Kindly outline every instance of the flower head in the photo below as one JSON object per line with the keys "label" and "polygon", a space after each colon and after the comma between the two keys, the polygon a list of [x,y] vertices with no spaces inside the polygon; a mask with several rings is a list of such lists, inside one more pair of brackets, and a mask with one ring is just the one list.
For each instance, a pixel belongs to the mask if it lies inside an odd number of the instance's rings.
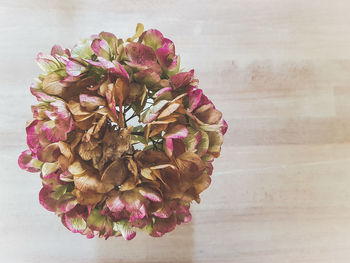
{"label": "flower head", "polygon": [[[193,71],[179,73],[180,57],[175,53],[175,44],[156,29],[144,31],[143,24],[138,24],[134,35],[125,42],[109,32],[103,32],[81,41],[70,50],[55,45],[49,55],[38,53],[37,62],[43,73],[31,88],[31,93],[38,99],[38,104],[31,107],[33,116],[26,126],[28,150],[23,151],[18,158],[19,167],[30,172],[40,172],[42,187],[39,194],[39,202],[46,209],[58,215],[63,225],[74,233],[79,233],[89,238],[96,236],[107,238],[121,236],[128,240],[135,238],[137,228],[146,231],[150,236],[159,237],[174,230],[178,224],[191,222],[190,208],[192,201],[200,203],[200,194],[210,185],[214,158],[219,157],[227,127],[221,113],[199,87]],[[136,126],[133,118],[139,118]]]}

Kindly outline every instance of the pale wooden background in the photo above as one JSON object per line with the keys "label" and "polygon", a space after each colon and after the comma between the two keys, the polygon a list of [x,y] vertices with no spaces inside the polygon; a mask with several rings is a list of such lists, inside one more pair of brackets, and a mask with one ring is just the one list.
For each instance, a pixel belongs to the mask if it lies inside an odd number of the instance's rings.
{"label": "pale wooden background", "polygon": [[[0,0],[0,72],[1,76],[0,129],[0,157],[1,171],[0,194],[0,262],[76,262],[239,262],[270,263],[293,262],[350,262],[350,25],[350,2],[346,0],[331,1],[311,0],[244,0],[186,1],[136,0],[120,1],[114,0],[92,1]],[[121,239],[99,240],[88,240],[77,234],[72,234],[62,226],[56,216],[43,209],[38,202],[38,192],[41,186],[39,177],[20,170],[17,166],[17,155],[26,148],[24,125],[26,119],[30,118],[30,106],[34,101],[29,92],[29,84],[39,71],[33,60],[39,51],[48,52],[54,43],[70,47],[81,38],[103,30],[113,32],[124,38],[132,35],[137,22],[143,22],[146,28],[158,28],[174,41],[186,69],[195,68],[200,81],[200,85],[222,111],[230,127],[226,136],[221,158],[216,160],[212,186],[202,196],[202,204],[192,206],[193,222],[179,227],[173,232],[160,239],[154,239],[140,233],[131,243]]]}

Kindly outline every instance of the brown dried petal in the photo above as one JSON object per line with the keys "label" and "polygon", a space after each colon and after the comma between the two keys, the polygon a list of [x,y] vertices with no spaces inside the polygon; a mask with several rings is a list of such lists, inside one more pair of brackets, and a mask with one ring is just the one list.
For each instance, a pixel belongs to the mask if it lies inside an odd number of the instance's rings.
{"label": "brown dried petal", "polygon": [[74,176],[74,183],[76,188],[83,192],[88,192],[90,191],[98,193],[106,193],[113,189],[115,185],[106,182],[102,182],[97,174],[95,174],[91,171],[87,171],[82,175],[78,176]]}
{"label": "brown dried petal", "polygon": [[128,176],[129,172],[123,160],[121,159],[117,159],[108,166],[105,170],[101,178],[102,182],[107,184],[111,184],[115,186],[118,186],[122,184]]}
{"label": "brown dried petal", "polygon": [[162,111],[158,117],[158,119],[160,119],[166,117],[167,117],[178,109],[180,105],[179,103],[171,103],[163,110]]}
{"label": "brown dried petal", "polygon": [[138,176],[138,168],[136,163],[131,157],[126,159],[127,163],[128,170],[129,170],[132,175],[133,175],[135,180]]}
{"label": "brown dried petal", "polygon": [[127,98],[127,102],[131,103],[132,102],[139,98],[143,94],[143,90],[144,90],[143,86],[137,83],[131,83],[129,86],[129,93]]}
{"label": "brown dried petal", "polygon": [[201,121],[208,124],[218,124],[222,117],[222,113],[220,111],[216,110],[212,104],[208,104],[200,107],[195,111],[195,116]]}
{"label": "brown dried petal", "polygon": [[86,169],[86,168],[82,166],[84,165],[78,160],[77,160],[71,164],[68,168],[69,172],[74,175],[80,175],[84,173],[85,173]]}
{"label": "brown dried petal", "polygon": [[91,111],[95,109],[100,106],[105,106],[106,104],[106,102],[104,98],[96,96],[92,96],[87,94],[81,94],[79,98],[80,98],[80,102],[81,106],[85,107],[88,111]]}
{"label": "brown dried petal", "polygon": [[193,181],[193,186],[195,190],[196,193],[199,194],[209,187],[209,186],[211,182],[211,177],[205,172]]}
{"label": "brown dried petal", "polygon": [[70,111],[73,115],[74,117],[79,116],[92,116],[90,115],[94,113],[87,111],[81,107],[80,103],[73,100],[70,100],[67,105]]}
{"label": "brown dried petal", "polygon": [[107,115],[103,115],[99,120],[97,123],[93,132],[94,137],[97,138],[99,137],[99,133],[102,127],[105,123],[107,118]]}
{"label": "brown dried petal", "polygon": [[144,168],[142,169],[141,170],[141,175],[147,179],[154,181],[155,181],[157,177],[155,176],[150,168]]}
{"label": "brown dried petal", "polygon": [[78,148],[78,152],[82,159],[87,161],[92,159],[94,157],[101,157],[101,152],[102,148],[101,147],[95,139],[91,139],[90,141],[81,143]]}
{"label": "brown dried petal", "polygon": [[115,84],[115,92],[116,100],[119,106],[123,104],[124,101],[127,97],[129,93],[130,89],[128,84],[123,81],[119,78],[118,78]]}
{"label": "brown dried petal", "polygon": [[119,190],[122,191],[126,191],[131,190],[135,188],[138,182],[135,182],[134,178],[131,177],[125,181],[122,185]]}
{"label": "brown dried petal", "polygon": [[111,110],[107,107],[103,107],[103,108],[96,110],[95,112],[102,115],[106,115],[110,120],[116,123],[118,120]]}
{"label": "brown dried petal", "polygon": [[78,145],[81,140],[83,136],[83,133],[81,132],[75,132],[74,137],[74,138],[70,143],[71,150],[73,153],[74,148]]}
{"label": "brown dried petal", "polygon": [[192,152],[184,152],[184,153],[177,157],[176,162],[181,174],[186,177],[195,178],[199,176],[204,170],[205,169],[205,165],[204,163],[198,155]]}
{"label": "brown dried petal", "polygon": [[82,205],[90,205],[94,206],[95,205],[103,199],[104,194],[97,193],[93,192],[83,192],[77,189],[72,190],[72,194],[76,196],[77,198],[78,203]]}
{"label": "brown dried petal", "polygon": [[83,130],[85,130],[89,129],[94,121],[95,118],[94,113],[91,113],[91,115],[85,117],[80,119],[76,117],[75,120],[76,120],[75,125],[79,128]]}
{"label": "brown dried petal", "polygon": [[137,162],[140,167],[149,167],[158,165],[163,164],[168,164],[170,161],[170,159],[166,156],[164,152],[157,151],[151,150],[147,150],[145,151],[141,151],[137,152],[134,156]]}
{"label": "brown dried petal", "polygon": [[44,78],[42,83],[43,89],[44,92],[50,95],[54,95],[61,96],[64,92],[65,88],[63,84],[61,83],[62,77],[58,74],[54,72],[52,72]]}
{"label": "brown dried petal", "polygon": [[149,136],[152,137],[160,133],[166,129],[168,125],[169,124],[157,124],[152,126],[152,131]]}

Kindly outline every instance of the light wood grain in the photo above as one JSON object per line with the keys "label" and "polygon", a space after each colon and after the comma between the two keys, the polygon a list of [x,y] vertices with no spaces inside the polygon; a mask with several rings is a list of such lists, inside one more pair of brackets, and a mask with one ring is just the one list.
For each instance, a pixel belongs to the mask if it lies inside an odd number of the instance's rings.
{"label": "light wood grain", "polygon": [[[0,158],[1,172],[0,195],[0,262],[76,262],[237,262],[241,263],[308,262],[350,262],[350,256],[350,11],[350,2],[345,0],[334,1],[268,0],[164,1],[156,0],[102,1],[83,0],[79,1],[1,0],[0,5],[0,70],[1,74],[0,123]],[[39,72],[34,62],[36,54],[40,51],[48,52],[54,43],[70,47],[81,38],[102,31],[111,31],[124,38],[132,35],[137,22],[143,22],[146,28],[158,28],[174,41],[185,69],[195,68],[201,87],[223,113],[229,125],[221,157],[214,164],[215,168],[211,187],[203,193],[201,204],[192,206],[193,220],[190,224],[180,226],[173,232],[160,239],[151,238],[141,233],[130,243],[120,239],[103,240],[99,239],[88,240],[65,229],[56,216],[42,208],[38,202],[38,193],[41,187],[39,176],[26,173],[17,167],[17,155],[26,148],[24,122],[31,117],[30,105],[35,102],[29,91],[29,85]]]}

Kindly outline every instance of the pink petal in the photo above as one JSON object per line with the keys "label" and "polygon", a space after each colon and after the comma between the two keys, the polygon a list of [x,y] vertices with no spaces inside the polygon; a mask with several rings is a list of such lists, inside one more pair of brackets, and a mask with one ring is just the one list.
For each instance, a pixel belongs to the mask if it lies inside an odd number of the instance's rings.
{"label": "pink petal", "polygon": [[162,47],[164,48],[160,48],[156,51],[157,59],[159,63],[163,69],[169,70],[173,69],[177,67],[177,56],[168,48],[170,47]]}
{"label": "pink petal", "polygon": [[61,140],[63,141],[67,139],[67,134],[63,131],[58,130],[55,126],[53,128],[52,125],[53,121],[47,121],[43,123],[41,127],[41,131],[45,133],[46,135],[47,140],[50,142],[57,142]]}
{"label": "pink petal", "polygon": [[191,221],[192,217],[192,216],[189,210],[190,208],[190,204],[184,204],[180,202],[176,208],[176,212],[177,222],[178,224],[183,223],[187,223]]}
{"label": "pink petal", "polygon": [[193,79],[194,75],[194,70],[192,70],[188,72],[181,72],[174,75],[170,78],[170,79],[172,83],[175,88],[176,89],[177,89],[185,87],[190,84]]}
{"label": "pink petal", "polygon": [[106,40],[102,39],[95,39],[92,41],[91,48],[96,55],[99,56],[107,57],[109,53],[109,46]]}
{"label": "pink petal", "polygon": [[146,215],[146,209],[143,203],[142,206],[139,208],[132,211],[129,219],[129,222],[132,222],[138,219],[141,219],[145,217]]}
{"label": "pink petal", "polygon": [[196,109],[201,99],[201,98],[203,91],[200,89],[199,89],[189,92],[188,97],[189,95],[189,109],[187,109],[191,112]]}
{"label": "pink petal", "polygon": [[63,218],[64,222],[64,225],[73,233],[83,233],[86,228],[86,221],[82,217],[77,215],[73,216],[68,215],[70,214],[65,214]]}
{"label": "pink petal", "polygon": [[56,212],[57,208],[57,201],[51,197],[50,196],[51,192],[52,194],[52,190],[50,187],[44,186],[43,187],[39,193],[39,201],[42,206],[49,211],[54,212]]}
{"label": "pink petal", "polygon": [[153,225],[153,230],[150,234],[151,236],[156,237],[160,237],[164,235],[166,233],[170,232],[175,229],[177,221],[176,220],[175,216],[171,216],[171,217],[164,219],[160,218],[156,218],[156,219]]}
{"label": "pink petal", "polygon": [[112,62],[107,60],[106,59],[102,57],[98,57],[98,61],[87,60],[83,60],[85,61],[92,65],[99,67],[101,67],[107,69],[110,73],[115,75],[119,77],[128,82],[129,80],[129,76],[127,72],[121,64],[117,61],[116,60]]}
{"label": "pink petal", "polygon": [[40,149],[39,137],[37,133],[36,132],[36,125],[37,125],[39,121],[38,120],[34,120],[26,127],[27,139],[27,144],[30,150],[35,154],[37,154],[39,149]]}
{"label": "pink petal", "polygon": [[102,97],[94,96],[86,94],[80,94],[79,99],[82,106],[87,108],[88,110],[92,110],[98,107],[99,106],[101,106],[105,105],[105,101]]}
{"label": "pink petal", "polygon": [[77,201],[75,197],[71,198],[60,203],[59,208],[59,209],[62,213],[66,213],[70,211],[77,205]]}
{"label": "pink petal", "polygon": [[[181,139],[187,137],[189,133],[187,129],[184,125],[178,124],[179,125],[172,126],[166,133],[163,137],[165,138],[164,145],[164,150],[168,157],[170,157],[173,155],[174,149],[173,139]],[[180,152],[184,151],[185,147],[183,142],[179,142],[182,144],[177,144],[176,151],[176,153],[180,153]]]}
{"label": "pink petal", "polygon": [[138,72],[134,74],[134,77],[137,82],[144,84],[148,87],[151,88],[160,81],[160,77],[158,73],[157,73],[151,69],[147,69]]}
{"label": "pink petal", "polygon": [[121,200],[118,193],[113,196],[107,199],[106,202],[107,207],[113,212],[121,212],[124,208],[125,206]]}
{"label": "pink petal", "polygon": [[45,53],[40,52],[37,56],[36,61],[38,65],[44,72],[48,73],[53,71],[59,68],[59,64],[53,56],[44,54]]}
{"label": "pink petal", "polygon": [[139,192],[141,195],[145,197],[154,202],[161,202],[162,200],[162,199],[159,194],[155,191],[149,188],[144,187],[140,187]]}
{"label": "pink petal", "polygon": [[70,51],[67,49],[63,50],[63,48],[59,45],[54,45],[51,50],[51,56],[55,56],[57,55],[62,56],[67,55],[69,58],[70,54]]}
{"label": "pink petal", "polygon": [[226,121],[224,120],[222,120],[222,123],[221,132],[223,135],[227,132],[228,126]]}
{"label": "pink petal", "polygon": [[120,232],[124,238],[124,239],[129,240],[133,239],[136,235],[136,232],[132,230],[132,229],[128,224],[128,223],[123,220],[124,221],[120,221],[114,224],[114,230],[119,231],[121,231]]}
{"label": "pink petal", "polygon": [[188,136],[188,131],[186,127],[186,126],[180,124],[176,124],[178,125],[173,126],[169,129],[167,131],[165,135],[164,134],[164,138],[171,139],[179,139],[184,138]]}
{"label": "pink petal", "polygon": [[76,60],[72,58],[66,63],[66,71],[68,75],[73,76],[78,76],[86,70],[86,67],[82,64]]}
{"label": "pink petal", "polygon": [[152,61],[156,62],[156,55],[154,51],[151,47],[138,43],[129,43],[126,47],[126,53],[130,61],[138,64],[143,65],[148,61]]}
{"label": "pink petal", "polygon": [[119,117],[116,110],[116,105],[115,96],[112,96],[112,86],[110,85],[108,85],[106,91],[106,93],[105,94],[108,106],[114,115],[115,115],[116,119],[120,118]]}
{"label": "pink petal", "polygon": [[166,92],[172,91],[172,88],[170,87],[166,87],[161,89],[154,95],[157,97],[158,97],[165,93]]}
{"label": "pink petal", "polygon": [[32,84],[30,88],[31,93],[36,97],[38,101],[48,101],[46,102],[54,101],[55,99],[55,98],[45,93],[39,89],[37,88],[35,88],[35,84]]}
{"label": "pink petal", "polygon": [[83,60],[91,65],[99,67],[104,67],[104,65],[99,61],[94,61],[90,59],[83,59]]}
{"label": "pink petal", "polygon": [[30,150],[27,150],[22,152],[18,159],[18,165],[19,165],[21,169],[31,172],[36,172],[40,171],[40,167],[34,166],[35,161],[39,162],[37,163],[42,163],[37,160],[32,158],[32,154]]}
{"label": "pink petal", "polygon": [[202,106],[203,105],[212,104],[214,109],[215,109],[215,107],[211,101],[212,100],[207,99],[209,98],[203,94],[202,95],[200,101],[197,106],[198,107]]}
{"label": "pink petal", "polygon": [[71,117],[71,115],[67,108],[65,103],[64,102],[60,100],[56,100],[56,101],[50,103],[50,106],[52,106],[55,113],[59,120],[60,119],[65,120],[65,121],[70,119]]}
{"label": "pink petal", "polygon": [[145,44],[146,45],[151,47],[155,50],[156,50],[162,46],[164,37],[163,36],[161,32],[155,29],[151,29],[146,31],[140,37]]}

